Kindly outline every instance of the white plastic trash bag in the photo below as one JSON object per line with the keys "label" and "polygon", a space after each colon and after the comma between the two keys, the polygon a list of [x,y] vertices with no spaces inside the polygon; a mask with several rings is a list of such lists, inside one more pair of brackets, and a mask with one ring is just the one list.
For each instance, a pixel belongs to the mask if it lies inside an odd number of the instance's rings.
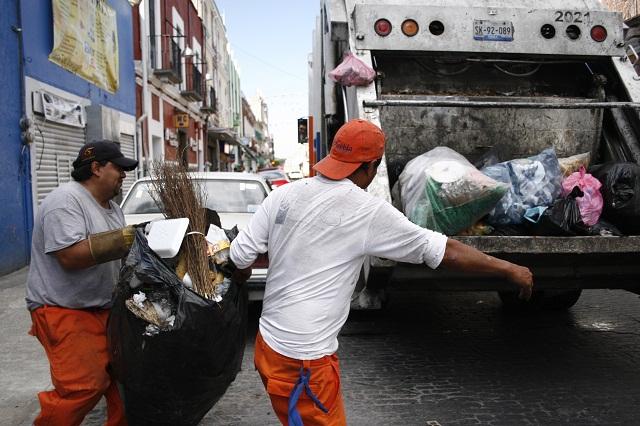
{"label": "white plastic trash bag", "polygon": [[402,207],[405,214],[411,221],[423,227],[449,235],[454,235],[463,230],[468,228],[489,212],[507,191],[508,186],[484,175],[479,171],[461,155],[448,147],[438,147],[409,161],[399,177],[399,185]]}
{"label": "white plastic trash bag", "polygon": [[535,207],[551,206],[561,192],[562,175],[559,163],[553,148],[547,148],[538,155],[522,159],[516,159],[483,168],[482,172],[489,177],[508,185],[509,190],[488,215],[487,222],[493,226],[522,224],[526,210]]}

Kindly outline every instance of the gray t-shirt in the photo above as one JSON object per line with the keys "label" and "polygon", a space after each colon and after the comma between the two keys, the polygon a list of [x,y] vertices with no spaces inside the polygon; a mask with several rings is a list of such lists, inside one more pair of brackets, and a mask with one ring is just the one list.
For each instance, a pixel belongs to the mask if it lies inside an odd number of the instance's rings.
{"label": "gray t-shirt", "polygon": [[121,262],[117,260],[79,270],[66,270],[61,266],[53,252],[66,248],[82,240],[87,239],[88,235],[125,227],[124,215],[118,205],[111,200],[109,209],[103,208],[85,187],[78,182],[72,181],[58,187],[47,196],[41,205],[34,224],[31,253],[31,261],[27,282],[26,300],[28,309],[33,310],[41,306],[46,305],[77,309],[109,307],[114,287],[117,282]]}

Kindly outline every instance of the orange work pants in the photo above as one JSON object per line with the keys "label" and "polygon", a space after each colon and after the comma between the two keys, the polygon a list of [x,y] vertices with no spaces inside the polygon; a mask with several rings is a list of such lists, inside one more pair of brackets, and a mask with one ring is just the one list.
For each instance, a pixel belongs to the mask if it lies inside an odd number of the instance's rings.
{"label": "orange work pants", "polygon": [[316,360],[304,361],[287,357],[276,352],[267,345],[259,332],[255,344],[255,354],[254,361],[271,401],[274,411],[283,425],[288,425],[288,409],[289,397],[301,373],[301,368],[305,368],[311,372],[309,383],[312,392],[329,411],[325,414],[306,393],[302,392],[297,404],[298,411],[305,426],[339,426],[346,425],[346,419],[340,386],[339,358],[334,354]]}
{"label": "orange work pants", "polygon": [[85,417],[95,406],[104,394],[107,402],[107,426],[126,425],[124,409],[116,384],[111,378],[107,370],[109,359],[107,345],[106,327],[109,310],[79,310],[45,306],[31,312],[32,326],[30,333],[38,338],[44,348],[50,364],[51,378],[55,390],[39,392],[38,396],[41,408],[40,413],[33,423],[37,426],[44,425],[80,425]]}

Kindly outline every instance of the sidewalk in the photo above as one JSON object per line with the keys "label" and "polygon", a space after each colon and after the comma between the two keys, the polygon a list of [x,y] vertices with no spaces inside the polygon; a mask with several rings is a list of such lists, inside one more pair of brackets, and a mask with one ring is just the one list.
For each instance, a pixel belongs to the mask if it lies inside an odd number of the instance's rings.
{"label": "sidewalk", "polygon": [[26,279],[28,268],[24,268],[0,278],[0,425],[30,425],[39,409],[36,393],[50,386],[48,362],[42,348],[35,338],[27,334],[31,325],[31,321],[24,300]]}

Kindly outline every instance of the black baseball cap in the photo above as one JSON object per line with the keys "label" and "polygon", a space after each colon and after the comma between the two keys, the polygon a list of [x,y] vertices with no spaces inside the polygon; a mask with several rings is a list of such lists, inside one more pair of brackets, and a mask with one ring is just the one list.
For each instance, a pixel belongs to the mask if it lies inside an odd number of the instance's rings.
{"label": "black baseball cap", "polygon": [[73,163],[74,169],[77,169],[83,166],[91,164],[94,161],[109,161],[121,167],[124,171],[129,171],[133,170],[139,165],[137,160],[125,157],[120,150],[119,145],[111,141],[105,140],[101,140],[99,141],[95,141],[85,144],[80,150],[76,159]]}

